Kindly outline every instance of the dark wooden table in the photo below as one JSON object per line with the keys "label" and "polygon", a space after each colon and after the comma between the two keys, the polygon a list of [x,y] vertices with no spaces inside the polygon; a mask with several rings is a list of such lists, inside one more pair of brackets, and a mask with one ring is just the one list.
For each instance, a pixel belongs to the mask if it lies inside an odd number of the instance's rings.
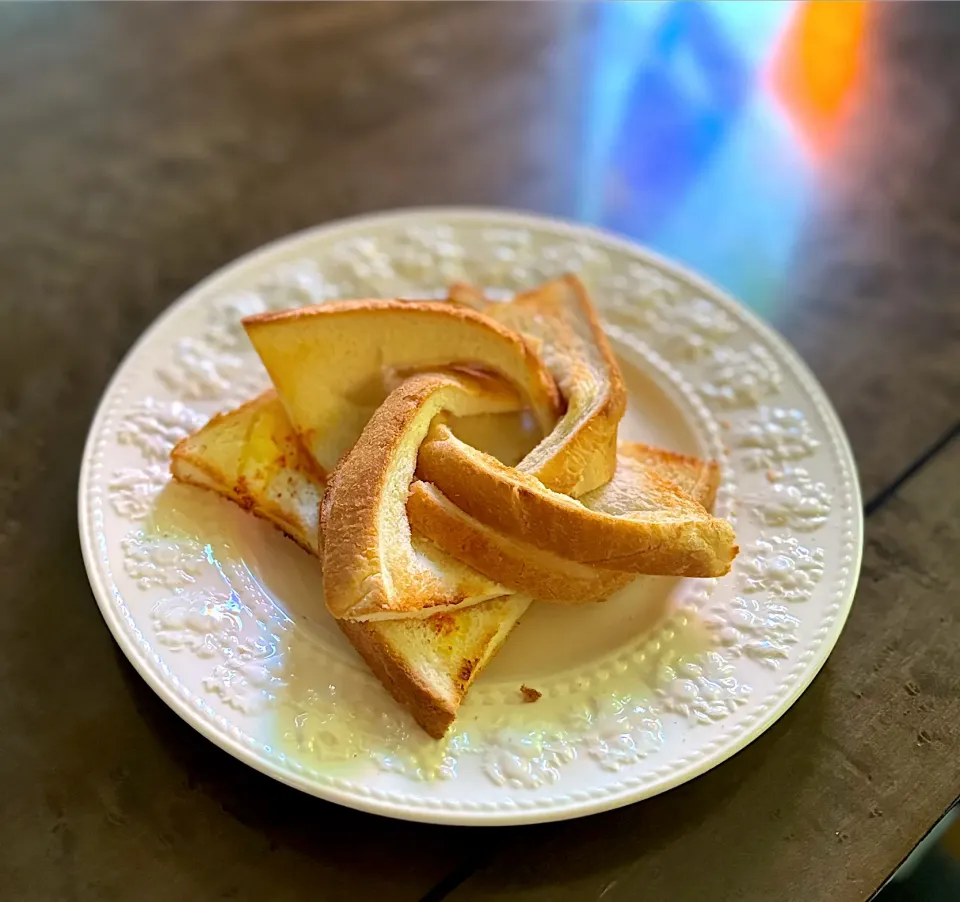
{"label": "dark wooden table", "polygon": [[[0,13],[0,643],[0,895],[10,900],[399,900],[866,899],[953,802],[960,787],[960,440],[960,10],[954,4],[834,7],[483,5],[1,5]],[[403,824],[343,810],[284,788],[234,761],[197,735],[150,692],[115,647],[88,589],[77,540],[75,497],[82,443],[98,398],[123,353],[158,313],[209,271],[274,237],[343,215],[404,205],[466,202],[513,206],[601,222],[686,261],[745,298],[799,347],[839,409],[859,462],[868,519],[863,573],[850,622],[825,669],[789,714],[750,747],[711,773],[653,800],[575,823],[486,831]]]}

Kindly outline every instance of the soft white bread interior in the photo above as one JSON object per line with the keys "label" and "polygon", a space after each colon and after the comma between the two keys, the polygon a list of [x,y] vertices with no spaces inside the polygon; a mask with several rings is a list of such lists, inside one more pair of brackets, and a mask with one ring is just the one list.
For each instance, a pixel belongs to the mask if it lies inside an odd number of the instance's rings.
{"label": "soft white bread interior", "polygon": [[562,408],[555,382],[538,357],[518,334],[474,310],[448,303],[384,301],[371,300],[335,303],[249,317],[243,321],[246,332],[263,362],[298,436],[327,475],[352,446],[387,393],[391,370],[404,372],[461,366],[477,365],[502,376],[521,391],[544,431],[551,429]]}

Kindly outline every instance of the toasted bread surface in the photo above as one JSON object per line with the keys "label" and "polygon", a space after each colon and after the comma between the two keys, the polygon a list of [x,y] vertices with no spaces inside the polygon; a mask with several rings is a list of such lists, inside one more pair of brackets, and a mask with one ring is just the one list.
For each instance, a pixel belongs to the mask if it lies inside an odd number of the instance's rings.
{"label": "toasted bread surface", "polygon": [[319,508],[325,487],[308,454],[299,446],[276,394],[271,390],[229,413],[216,416],[196,433],[181,440],[171,453],[170,471],[178,481],[213,490],[274,524],[310,553],[319,554]]}
{"label": "toasted bread surface", "polygon": [[619,514],[630,509],[631,504],[630,497],[634,481],[631,469],[642,465],[652,467],[659,476],[670,481],[712,513],[720,483],[720,467],[716,461],[702,459],[692,455],[684,455],[641,443],[624,441],[618,444],[618,468],[609,483],[591,492],[585,501],[595,510],[613,514]]}
{"label": "toasted bread surface", "polygon": [[441,738],[453,721],[469,687],[499,649],[530,603],[530,599],[519,595],[512,595],[488,601],[462,610],[420,619],[385,620],[373,622],[339,620],[338,624],[371,669],[397,701],[407,708],[426,732],[435,738]]}
{"label": "toasted bread surface", "polygon": [[433,418],[445,410],[459,416],[517,410],[523,405],[520,396],[501,380],[451,372],[417,374],[404,381],[380,406],[330,479],[321,509],[321,522],[324,539],[324,577],[327,608],[336,618],[362,620],[419,616],[475,603],[505,594],[508,590],[412,535],[406,513],[406,501],[420,446]]}
{"label": "toasted bread surface", "polygon": [[544,430],[551,429],[562,407],[556,383],[527,343],[515,332],[484,315],[456,304],[370,300],[326,304],[245,318],[244,328],[268,371],[296,433],[327,475],[354,443],[388,392],[387,380],[390,370],[409,371],[478,364],[499,374],[520,389]]}

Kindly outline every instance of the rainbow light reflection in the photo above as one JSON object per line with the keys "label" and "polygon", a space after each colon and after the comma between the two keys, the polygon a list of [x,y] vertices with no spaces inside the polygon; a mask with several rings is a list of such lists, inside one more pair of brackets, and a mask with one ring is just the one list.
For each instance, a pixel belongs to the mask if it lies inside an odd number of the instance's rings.
{"label": "rainbow light reflection", "polygon": [[861,67],[862,34],[866,16],[860,3],[745,2],[611,3],[598,7],[599,23],[587,97],[583,181],[580,187],[578,216],[626,234],[697,269],[756,308],[768,311],[776,303],[798,232],[816,186],[818,155],[829,147],[847,110]]}

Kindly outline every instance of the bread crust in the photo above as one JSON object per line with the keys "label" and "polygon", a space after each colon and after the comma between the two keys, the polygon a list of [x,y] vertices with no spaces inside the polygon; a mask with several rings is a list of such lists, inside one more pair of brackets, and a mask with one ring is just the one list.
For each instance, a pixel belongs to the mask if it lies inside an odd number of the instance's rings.
{"label": "bread crust", "polygon": [[550,489],[577,497],[607,482],[615,471],[618,425],[626,409],[626,392],[618,364],[604,333],[585,287],[575,275],[568,274],[502,304],[491,304],[487,309],[492,317],[516,330],[536,346],[560,388],[567,406],[566,414],[517,467],[518,471],[534,476]]}
{"label": "bread crust", "polygon": [[423,566],[419,555],[431,552],[429,547],[414,548],[406,511],[406,494],[415,469],[418,449],[433,417],[444,410],[459,415],[517,410],[523,405],[519,395],[499,380],[460,373],[426,373],[410,377],[398,387],[376,411],[351,451],[345,456],[328,483],[321,508],[325,593],[328,610],[339,619],[364,619],[418,615],[474,604],[507,593],[503,586],[444,556],[436,560],[440,567]]}
{"label": "bread crust", "polygon": [[[591,505],[550,490],[534,479],[459,441],[444,424],[436,424],[419,451],[418,476],[435,486],[454,504],[479,523],[520,542],[584,564],[651,575],[715,577],[727,574],[736,551],[733,529],[727,521],[711,517],[700,504],[649,466],[621,463],[630,470],[622,478],[628,491],[632,488],[636,499],[632,509],[619,516],[591,509]],[[442,547],[459,557],[463,550],[453,551],[441,531],[434,530]],[[419,505],[411,521],[418,528],[424,527],[419,518],[425,507]]]}
{"label": "bread crust", "polygon": [[450,553],[477,571],[486,575],[497,574],[496,579],[508,588],[541,601],[559,604],[578,604],[601,601],[630,583],[636,577],[633,573],[593,567],[568,560],[503,535],[472,518],[449,500],[433,486],[416,480],[411,486],[407,504],[408,513],[417,530],[438,544],[442,543]]}

